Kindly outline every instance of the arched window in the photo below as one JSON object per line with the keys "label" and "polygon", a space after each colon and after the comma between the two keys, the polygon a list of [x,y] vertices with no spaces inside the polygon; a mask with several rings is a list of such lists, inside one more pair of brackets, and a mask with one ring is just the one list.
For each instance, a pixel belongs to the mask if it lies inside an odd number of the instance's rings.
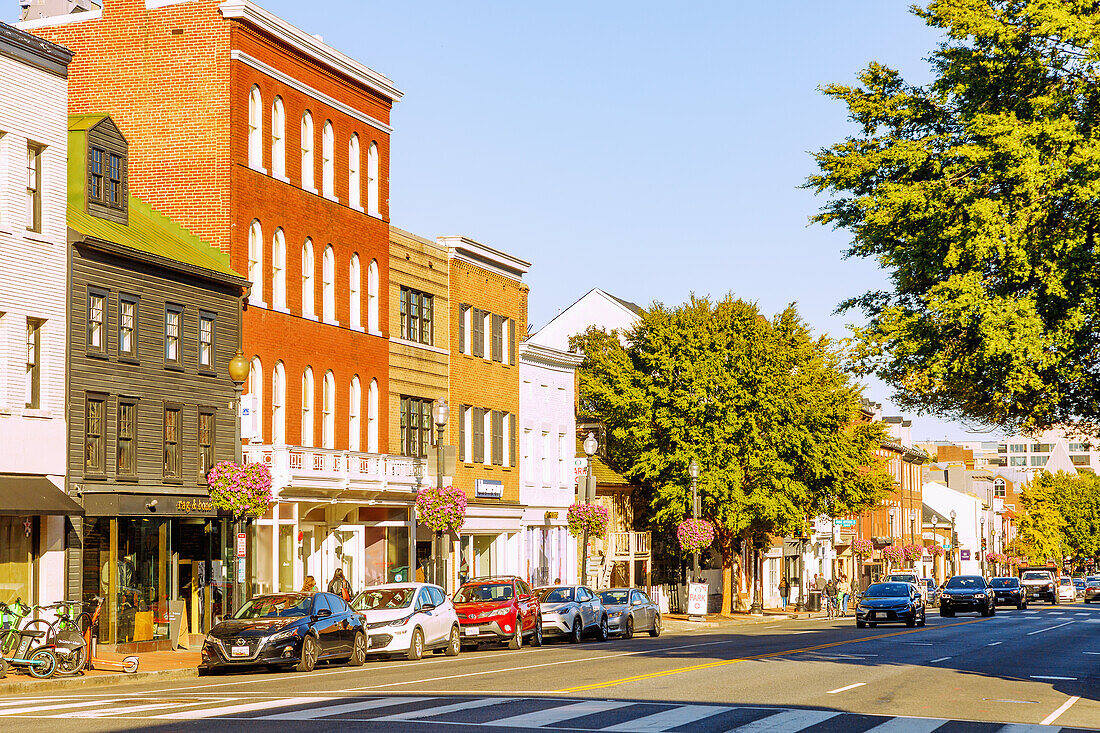
{"label": "arched window", "polygon": [[998,478],[993,482],[994,492],[994,496],[997,498],[1006,498],[1006,481],[1002,478]]}
{"label": "arched window", "polygon": [[302,313],[306,316],[315,316],[315,263],[312,242],[308,238],[303,246],[302,261]]}
{"label": "arched window", "polygon": [[378,265],[376,260],[372,260],[368,267],[368,282],[367,286],[368,304],[367,306],[368,330],[375,333],[380,330],[379,323],[379,278]]}
{"label": "arched window", "polygon": [[335,322],[336,318],[335,311],[335,260],[332,246],[328,245],[323,253],[322,276],[322,317],[325,322]]}
{"label": "arched window", "polygon": [[284,179],[286,175],[285,157],[286,159],[285,146],[286,130],[284,105],[281,97],[276,97],[272,109],[272,158],[271,162],[273,175]]}
{"label": "arched window", "polygon": [[253,85],[249,93],[248,112],[248,163],[250,167],[261,170],[263,166],[262,153],[262,102],[260,90],[257,85]]}
{"label": "arched window", "polygon": [[301,187],[315,192],[315,165],[314,160],[315,140],[313,123],[311,113],[307,110],[303,116],[301,124]]}
{"label": "arched window", "polygon": [[283,231],[280,227],[275,233],[273,240],[272,265],[272,307],[286,309],[286,251],[285,236]]}
{"label": "arched window", "polygon": [[314,426],[314,379],[312,369],[308,366],[303,373],[302,382],[302,407],[301,434],[302,446],[313,446]]}
{"label": "arched window", "polygon": [[349,271],[349,289],[350,305],[349,309],[350,327],[358,329],[362,329],[361,316],[361,283],[360,262],[358,254],[353,254],[350,264]]}
{"label": "arched window", "polygon": [[372,142],[368,150],[367,173],[367,181],[368,213],[374,216],[380,216],[379,197],[379,160],[377,143]]}
{"label": "arched window", "polygon": [[272,387],[272,445],[285,445],[286,441],[285,424],[286,385],[285,367],[281,361],[276,364],[273,374]]}
{"label": "arched window", "polygon": [[324,196],[331,198],[335,198],[334,187],[334,135],[331,121],[326,121],[322,134],[322,192]]}
{"label": "arched window", "polygon": [[252,284],[249,298],[250,304],[264,306],[263,283],[263,245],[262,230],[259,220],[254,220],[249,228],[248,251],[248,278]]}
{"label": "arched window", "polygon": [[361,208],[360,179],[360,148],[358,135],[353,133],[349,143],[349,205],[357,208]]}
{"label": "arched window", "polygon": [[249,406],[251,411],[251,424],[252,442],[263,442],[262,429],[263,423],[262,414],[264,405],[263,400],[263,380],[262,363],[257,355],[251,360],[248,381]]}
{"label": "arched window", "polygon": [[367,452],[372,453],[379,453],[378,436],[378,383],[376,379],[372,379],[368,391],[368,423]]}
{"label": "arched window", "polygon": [[357,375],[353,377],[350,388],[349,403],[349,434],[348,449],[352,451],[359,451],[361,448],[361,386],[359,377]]}
{"label": "arched window", "polygon": [[330,369],[325,374],[323,381],[322,410],[322,447],[332,450],[335,446],[335,381],[333,373]]}

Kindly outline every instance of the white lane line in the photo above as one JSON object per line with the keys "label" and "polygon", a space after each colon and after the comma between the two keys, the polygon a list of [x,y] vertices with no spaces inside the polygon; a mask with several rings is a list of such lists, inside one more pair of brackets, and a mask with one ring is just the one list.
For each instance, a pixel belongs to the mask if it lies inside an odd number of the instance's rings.
{"label": "white lane line", "polygon": [[1059,628],[1075,623],[1074,621],[1067,621],[1067,622],[1050,627],[1030,632],[1026,635],[1033,635],[1041,633]]}
{"label": "white lane line", "polygon": [[988,644],[987,646],[996,646],[1001,644],[1004,642],[998,641]]}
{"label": "white lane line", "polygon": [[801,631],[791,632],[791,635],[814,633],[814,631],[812,630],[804,630],[806,631]]}
{"label": "white lane line", "polygon": [[326,697],[294,697],[243,704],[187,711],[179,711],[163,715],[153,716],[148,719],[168,719],[185,720],[215,718],[245,712],[313,703],[329,702],[338,698]]}
{"label": "white lane line", "polygon": [[362,700],[358,702],[320,707],[262,716],[250,719],[257,720],[292,720],[297,721],[312,720],[323,717],[370,710],[404,704],[417,703],[436,699],[432,697],[397,697],[399,698]]}
{"label": "white lane line", "polygon": [[835,694],[860,687],[867,684],[862,682],[852,684],[839,688],[829,691],[825,694]]}
{"label": "white lane line", "polygon": [[99,700],[83,702],[73,702],[57,704],[57,703],[45,705],[33,705],[0,711],[0,716],[7,716],[20,714],[64,709],[67,708],[79,708],[107,704],[118,701],[117,700]]}
{"label": "white lane line", "polygon": [[1052,724],[1056,719],[1081,698],[1078,696],[1072,696],[1058,708],[1041,721],[1041,725],[1047,726]]}
{"label": "white lane line", "polygon": [[575,718],[617,709],[635,704],[628,702],[604,701],[585,701],[495,720],[491,723],[493,727],[498,726],[528,729],[554,725]]}
{"label": "white lane line", "polygon": [[1100,655],[1100,652],[1096,651],[1084,651],[1083,654],[1088,655]]}
{"label": "white lane line", "polygon": [[1040,680],[1069,681],[1075,681],[1079,678],[1075,677],[1063,676],[1041,675],[1031,675],[1030,678]]}
{"label": "white lane line", "polygon": [[839,712],[807,710],[789,710],[740,726],[729,731],[726,733],[796,733],[810,727],[822,723],[839,715]]}
{"label": "white lane line", "polygon": [[865,733],[931,733],[942,726],[946,721],[942,719],[930,719],[897,717],[889,720],[864,732]]}
{"label": "white lane line", "polygon": [[404,712],[382,717],[374,718],[375,721],[400,721],[421,719],[456,712],[511,702],[516,698],[489,698],[485,699],[478,699],[446,705],[429,707],[418,710]]}
{"label": "white lane line", "polygon": [[936,663],[949,660],[953,657],[947,656],[939,658],[931,660],[930,659],[930,663]]}
{"label": "white lane line", "polygon": [[675,708],[599,729],[599,731],[641,733],[659,733],[679,726],[698,721],[727,712],[736,708],[708,705],[681,705]]}

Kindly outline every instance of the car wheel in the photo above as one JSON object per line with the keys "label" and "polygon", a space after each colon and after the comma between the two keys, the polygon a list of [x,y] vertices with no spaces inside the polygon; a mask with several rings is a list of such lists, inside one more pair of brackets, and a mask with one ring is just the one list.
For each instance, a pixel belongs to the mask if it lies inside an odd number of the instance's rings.
{"label": "car wheel", "polygon": [[535,647],[540,647],[543,643],[543,631],[541,619],[540,617],[536,619],[536,627],[531,639],[531,645]]}
{"label": "car wheel", "polygon": [[319,651],[318,647],[318,643],[313,636],[307,635],[303,640],[301,653],[299,662],[294,669],[299,672],[309,672],[313,670],[316,665]]}
{"label": "car wheel", "polygon": [[581,642],[583,632],[580,618],[576,617],[573,622],[569,639],[570,643],[575,644]]}
{"label": "car wheel", "polygon": [[406,658],[410,661],[416,661],[422,658],[424,650],[424,635],[420,628],[416,628],[413,632],[409,648],[406,654]]}
{"label": "car wheel", "polygon": [[597,640],[601,642],[607,641],[609,637],[608,625],[606,616],[602,616],[597,633]]}
{"label": "car wheel", "polygon": [[458,626],[453,626],[450,633],[447,647],[445,649],[445,654],[448,656],[458,656],[462,649],[460,631]]}
{"label": "car wheel", "polygon": [[348,661],[348,665],[356,667],[364,665],[366,657],[367,640],[365,634],[357,632],[353,642],[353,648],[351,656]]}
{"label": "car wheel", "polygon": [[634,621],[632,616],[627,616],[625,624],[625,629],[623,633],[623,638],[628,639],[632,639],[634,632]]}
{"label": "car wheel", "polygon": [[861,629],[866,627],[866,622],[862,621],[857,620],[856,623],[856,627]]}
{"label": "car wheel", "polygon": [[926,613],[922,608],[920,616],[920,619],[917,625],[920,627],[924,627],[926,624]]}
{"label": "car wheel", "polygon": [[661,632],[661,620],[658,614],[654,619],[653,627],[649,632],[651,637],[659,637]]}
{"label": "car wheel", "polygon": [[517,650],[521,649],[523,644],[522,625],[522,617],[517,616],[515,620],[515,633],[511,640],[509,641],[508,648],[512,650]]}

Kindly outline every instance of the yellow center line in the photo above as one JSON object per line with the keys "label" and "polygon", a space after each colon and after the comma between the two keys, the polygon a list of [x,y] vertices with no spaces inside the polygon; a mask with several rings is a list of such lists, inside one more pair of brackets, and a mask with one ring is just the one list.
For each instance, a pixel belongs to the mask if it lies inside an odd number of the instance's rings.
{"label": "yellow center line", "polygon": [[573,693],[616,686],[624,683],[652,679],[696,671],[728,666],[742,662],[809,652],[828,648],[905,635],[976,623],[986,619],[975,619],[927,628],[916,629],[827,643],[813,646],[746,656],[733,659],[704,663],[657,672],[556,690],[555,693]]}

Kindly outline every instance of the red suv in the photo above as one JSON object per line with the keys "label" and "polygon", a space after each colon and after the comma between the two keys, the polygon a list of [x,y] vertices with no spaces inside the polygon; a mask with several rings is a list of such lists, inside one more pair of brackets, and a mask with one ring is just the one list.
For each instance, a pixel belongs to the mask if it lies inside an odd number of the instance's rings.
{"label": "red suv", "polygon": [[507,642],[510,649],[520,649],[526,636],[533,646],[540,646],[542,642],[542,627],[539,601],[525,581],[515,576],[494,576],[468,580],[455,593],[453,600],[462,632],[462,643],[464,647],[474,647],[483,642]]}

